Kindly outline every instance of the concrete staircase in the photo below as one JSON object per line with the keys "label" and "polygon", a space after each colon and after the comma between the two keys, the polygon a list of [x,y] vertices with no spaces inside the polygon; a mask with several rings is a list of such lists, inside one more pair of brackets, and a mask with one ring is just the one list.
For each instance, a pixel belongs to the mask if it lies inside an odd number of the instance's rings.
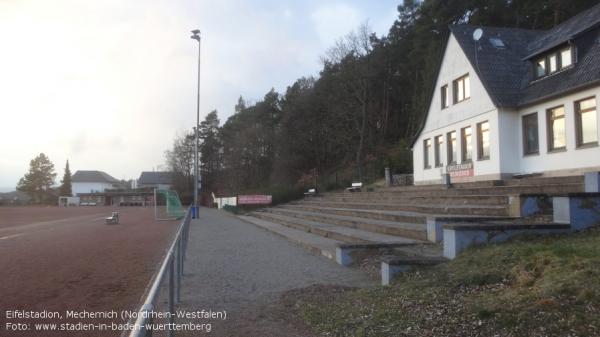
{"label": "concrete staircase", "polygon": [[462,218],[508,220],[515,219],[515,206],[521,194],[551,194],[583,191],[583,176],[574,177],[530,178],[457,184],[449,188],[439,185],[413,186],[387,188],[371,192],[340,192],[326,193],[299,201],[254,211],[242,217],[246,221],[283,236],[311,250],[344,264],[355,263],[359,260],[351,255],[358,250],[368,251],[384,255],[410,255],[413,262],[415,257],[437,258],[442,255],[442,246],[428,241],[428,218]]}

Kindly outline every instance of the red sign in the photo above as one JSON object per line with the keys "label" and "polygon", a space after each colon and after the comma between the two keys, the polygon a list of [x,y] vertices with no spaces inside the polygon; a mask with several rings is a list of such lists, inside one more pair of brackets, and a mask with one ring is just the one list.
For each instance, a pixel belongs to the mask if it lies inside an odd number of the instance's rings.
{"label": "red sign", "polygon": [[239,195],[237,198],[237,204],[242,205],[268,205],[272,203],[272,196],[270,195]]}
{"label": "red sign", "polygon": [[448,165],[446,168],[447,172],[450,176],[451,177],[469,177],[474,175],[473,164],[472,162],[469,162],[460,164],[452,165]]}

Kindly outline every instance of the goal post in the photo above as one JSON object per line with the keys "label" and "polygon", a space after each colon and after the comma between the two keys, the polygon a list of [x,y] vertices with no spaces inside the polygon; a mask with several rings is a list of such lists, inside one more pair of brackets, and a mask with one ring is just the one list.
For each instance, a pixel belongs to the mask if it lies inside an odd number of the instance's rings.
{"label": "goal post", "polygon": [[176,191],[161,189],[154,189],[154,203],[155,219],[160,221],[161,220],[175,220],[183,218],[185,215],[185,210],[182,205],[180,201],[179,197]]}

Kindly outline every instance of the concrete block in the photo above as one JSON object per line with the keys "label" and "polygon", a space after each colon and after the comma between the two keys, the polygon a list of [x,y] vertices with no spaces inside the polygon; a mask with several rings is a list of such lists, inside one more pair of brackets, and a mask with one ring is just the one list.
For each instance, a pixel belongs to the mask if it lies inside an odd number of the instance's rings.
{"label": "concrete block", "polygon": [[399,273],[407,271],[411,268],[409,265],[390,265],[388,262],[384,261],[381,264],[381,282],[382,286],[386,286],[390,284],[394,276]]}
{"label": "concrete block", "polygon": [[508,196],[508,206],[509,210],[508,215],[514,217],[520,217],[521,215],[521,200],[520,196],[516,196],[512,195],[514,196]]}
{"label": "concrete block", "polygon": [[560,223],[569,224],[571,219],[570,218],[570,204],[569,197],[564,197],[555,196],[553,199],[553,221],[556,223]]}
{"label": "concrete block", "polygon": [[454,259],[462,251],[470,246],[483,244],[488,242],[488,236],[486,232],[481,230],[464,230],[444,229],[443,255],[445,257],[449,259]]}
{"label": "concrete block", "polygon": [[336,247],[336,259],[335,259],[337,263],[343,266],[348,266],[352,264],[353,260],[351,255],[350,254],[352,250],[352,249],[340,247]]}
{"label": "concrete block", "polygon": [[385,179],[386,187],[388,187],[392,186],[392,179],[391,172],[389,167],[386,167],[385,170]]}
{"label": "concrete block", "polygon": [[515,225],[511,228],[507,227],[506,229],[499,230],[495,229],[491,230],[481,229],[482,227],[473,226],[473,229],[454,229],[444,228],[444,258],[453,259],[463,250],[471,246],[478,245],[501,242],[506,240],[516,235],[527,234],[533,234],[540,235],[565,233],[569,231],[569,226],[552,225],[532,226]]}
{"label": "concrete block", "polygon": [[570,218],[571,230],[576,231],[580,231],[596,225],[600,225],[600,196],[593,197],[570,197],[569,207],[570,211]]}
{"label": "concrete block", "polygon": [[596,194],[588,195],[584,193],[565,196],[553,197],[553,209],[554,222],[559,223],[567,223],[571,225],[571,231],[580,231],[595,225],[600,225],[600,195]]}
{"label": "concrete block", "polygon": [[442,223],[438,221],[435,217],[428,217],[427,220],[426,224],[427,228],[427,237],[428,241],[433,242],[441,242],[443,239],[443,234]]}
{"label": "concrete block", "polygon": [[548,214],[552,211],[552,202],[550,197],[546,195],[541,194],[539,195],[526,195],[512,196],[509,198],[510,208],[510,216],[519,217],[529,217],[537,215]]}
{"label": "concrete block", "polygon": [[588,172],[584,174],[584,191],[588,193],[596,193],[600,192],[600,172]]}

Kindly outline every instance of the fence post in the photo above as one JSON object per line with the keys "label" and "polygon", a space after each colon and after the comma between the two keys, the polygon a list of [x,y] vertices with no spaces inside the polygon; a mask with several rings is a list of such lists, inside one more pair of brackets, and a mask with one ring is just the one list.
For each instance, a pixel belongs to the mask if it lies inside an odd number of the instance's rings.
{"label": "fence post", "polygon": [[180,240],[178,241],[177,248],[177,260],[176,260],[178,265],[177,270],[177,286],[176,301],[179,305],[180,299],[181,279],[182,279],[183,273],[183,267],[182,246],[182,239],[180,235]]}
{"label": "fence post", "polygon": [[390,169],[391,168],[387,167],[385,169],[385,179],[386,187],[391,187],[392,185],[392,179]]}
{"label": "fence post", "polygon": [[[169,317],[169,323],[172,324],[175,322],[174,302],[175,288],[174,290],[175,284],[175,279],[174,281],[175,273],[175,260],[172,254],[169,266],[169,292],[168,309],[170,314]],[[172,326],[171,325],[167,330],[167,337],[174,337]]]}

